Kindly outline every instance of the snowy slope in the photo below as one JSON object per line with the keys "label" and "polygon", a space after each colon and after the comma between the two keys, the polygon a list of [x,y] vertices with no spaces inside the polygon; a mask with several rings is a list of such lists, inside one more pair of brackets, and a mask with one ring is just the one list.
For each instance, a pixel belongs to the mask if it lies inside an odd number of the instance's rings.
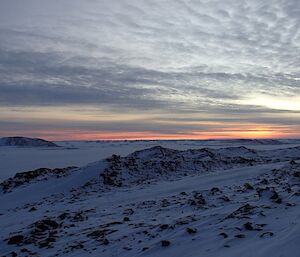
{"label": "snowy slope", "polygon": [[73,141],[55,142],[59,147],[22,147],[4,146],[0,147],[0,181],[15,175],[16,173],[45,167],[50,168],[61,168],[69,166],[83,166],[95,161],[106,158],[114,154],[125,156],[135,151],[160,145],[164,147],[180,150],[207,148],[216,148],[233,147],[245,146],[252,149],[263,150],[279,149],[300,146],[300,140],[250,140],[240,139],[238,140],[164,140],[116,141]]}
{"label": "snowy slope", "polygon": [[44,169],[18,174],[14,177],[4,181],[1,185],[0,254],[8,256],[170,256],[236,256],[251,257],[282,256],[297,257],[299,251],[300,219],[300,147],[295,147],[286,149],[268,150],[255,150],[244,147],[210,148],[187,150],[176,150],[160,147],[152,147],[123,157],[116,155],[80,168],[71,167],[66,169]]}
{"label": "snowy slope", "polygon": [[159,141],[151,140],[129,141],[73,141],[55,142],[59,147],[15,147],[11,146],[7,147],[4,146],[0,147],[0,181],[15,175],[16,173],[45,167],[50,168],[61,168],[69,166],[83,166],[95,161],[106,158],[114,154],[125,156],[135,151],[160,145],[164,147],[180,150],[207,148],[217,148],[245,146],[252,149],[261,150],[279,149],[300,146],[300,140],[242,140],[238,140],[163,140]]}

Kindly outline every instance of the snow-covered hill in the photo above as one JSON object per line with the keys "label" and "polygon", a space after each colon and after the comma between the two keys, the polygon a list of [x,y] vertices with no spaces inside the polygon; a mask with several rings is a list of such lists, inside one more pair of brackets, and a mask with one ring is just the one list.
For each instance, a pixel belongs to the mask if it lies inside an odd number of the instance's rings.
{"label": "snow-covered hill", "polygon": [[59,146],[54,143],[43,139],[37,138],[18,137],[2,137],[4,138],[0,138],[0,146],[11,146],[30,147],[57,147]]}
{"label": "snow-covered hill", "polygon": [[72,166],[84,166],[97,160],[107,158],[114,154],[125,156],[135,151],[160,145],[162,147],[180,150],[207,148],[219,149],[220,148],[245,146],[252,149],[259,150],[281,149],[300,146],[300,140],[277,140],[263,139],[259,140],[241,139],[235,140],[161,140],[111,141],[66,141],[54,142],[61,147],[16,147],[4,146],[0,147],[0,161],[1,165],[0,172],[0,181],[15,175],[18,172],[37,169],[43,167],[52,168]]}
{"label": "snow-covered hill", "polygon": [[125,157],[115,155],[80,168],[72,167],[61,169],[41,169],[17,174],[13,177],[1,183],[0,231],[0,254],[6,256],[161,256],[241,256],[245,257],[286,256],[297,257],[300,231],[300,147],[272,150],[255,150],[244,147],[210,148],[187,150],[175,150],[157,146],[135,152]]}

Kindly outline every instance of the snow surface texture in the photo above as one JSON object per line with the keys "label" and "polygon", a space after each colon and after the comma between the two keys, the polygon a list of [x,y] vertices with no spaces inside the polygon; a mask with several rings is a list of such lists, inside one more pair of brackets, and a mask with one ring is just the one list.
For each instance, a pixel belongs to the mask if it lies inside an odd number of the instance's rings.
{"label": "snow surface texture", "polygon": [[0,231],[0,254],[6,256],[160,256],[199,256],[216,257],[220,256],[267,257],[295,257],[299,257],[300,218],[300,147],[260,149],[251,149],[247,147],[208,148],[185,150],[176,150],[158,146],[138,151],[123,157],[116,155],[80,168],[70,167],[63,169],[41,169],[17,174],[1,183]]}
{"label": "snow surface texture", "polygon": [[222,148],[232,146],[246,146],[253,149],[274,149],[285,148],[295,146],[300,146],[300,140],[258,140],[241,139],[239,140],[187,140],[177,141],[173,140],[161,141],[73,141],[55,142],[59,147],[24,147],[4,146],[0,147],[0,181],[8,178],[14,176],[17,172],[21,172],[45,167],[50,168],[63,168],[69,166],[83,166],[95,161],[106,158],[114,154],[125,156],[135,151],[159,145],[169,148],[181,150],[192,149],[197,149],[206,147],[213,148]]}

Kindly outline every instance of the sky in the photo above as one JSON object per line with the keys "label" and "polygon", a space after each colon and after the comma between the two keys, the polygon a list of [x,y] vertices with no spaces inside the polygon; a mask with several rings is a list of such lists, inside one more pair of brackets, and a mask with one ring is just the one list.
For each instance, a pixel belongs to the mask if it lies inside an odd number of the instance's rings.
{"label": "sky", "polygon": [[0,0],[0,136],[21,135],[56,140],[129,139],[203,139],[226,138],[300,138],[300,0],[143,0]]}

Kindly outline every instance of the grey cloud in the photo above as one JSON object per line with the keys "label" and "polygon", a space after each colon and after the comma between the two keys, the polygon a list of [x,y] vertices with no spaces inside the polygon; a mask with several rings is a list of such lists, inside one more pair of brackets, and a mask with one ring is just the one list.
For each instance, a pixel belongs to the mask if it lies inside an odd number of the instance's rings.
{"label": "grey cloud", "polygon": [[234,100],[238,99],[250,90],[265,92],[275,87],[276,89],[272,94],[288,92],[290,95],[299,93],[297,74],[273,73],[268,75],[257,73],[258,74],[214,72],[207,72],[205,66],[179,71],[161,71],[123,64],[117,64],[106,58],[101,59],[81,57],[74,57],[67,59],[58,53],[5,52],[0,50],[0,86],[1,92],[0,105],[26,105],[30,106],[41,105],[57,105],[83,104],[117,106],[139,109],[164,108],[169,109],[176,105],[179,109],[188,107],[192,108],[190,101],[185,103],[182,97],[186,99],[190,96],[198,99],[198,104],[194,102],[194,108],[199,109],[199,102],[203,105],[217,100],[219,105],[225,100]]}
{"label": "grey cloud", "polygon": [[120,122],[114,121],[105,122],[81,121],[68,121],[52,120],[46,119],[48,120],[32,121],[28,120],[20,121],[0,121],[0,131],[14,131],[39,130],[64,130],[93,131],[120,132],[141,132],[169,134],[176,134],[185,133],[197,130],[198,131],[208,131],[212,130],[218,126],[211,126],[213,125],[203,124],[204,125],[177,123],[175,124],[170,122],[153,119],[147,120],[143,119],[137,120]]}
{"label": "grey cloud", "polygon": [[[155,0],[144,1],[134,0],[125,1],[117,0],[106,1],[54,0],[30,0],[26,1],[2,0],[0,6],[0,106],[34,106],[47,105],[52,106],[79,105],[128,111],[157,110],[164,112],[174,111],[180,115],[185,112],[232,115],[247,115],[246,120],[252,121],[252,114],[270,113],[275,116],[280,110],[266,110],[260,107],[233,105],[230,101],[245,97],[252,93],[259,93],[275,96],[298,96],[300,92],[300,54],[300,2],[296,0],[247,1],[225,0],[226,1],[172,0],[161,1]],[[269,122],[278,123],[280,119],[270,117]]]}

